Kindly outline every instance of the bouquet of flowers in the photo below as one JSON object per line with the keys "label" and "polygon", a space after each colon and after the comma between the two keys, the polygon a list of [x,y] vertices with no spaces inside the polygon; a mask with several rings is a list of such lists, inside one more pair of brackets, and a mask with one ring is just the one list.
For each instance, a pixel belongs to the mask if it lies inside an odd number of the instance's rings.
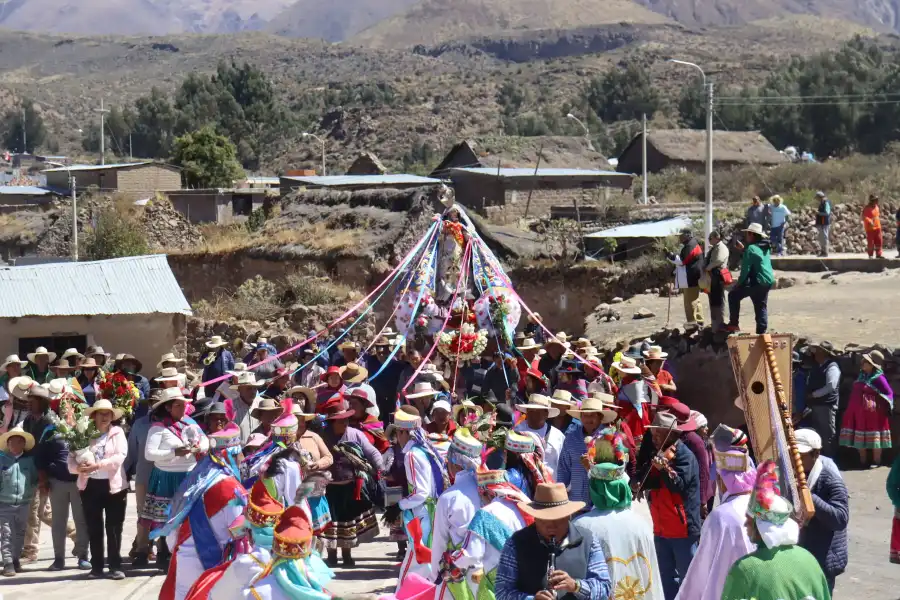
{"label": "bouquet of flowers", "polygon": [[90,448],[91,441],[101,435],[94,423],[85,412],[86,407],[83,403],[64,400],[60,402],[59,415],[53,411],[49,412],[49,418],[57,433],[67,444],[74,455],[78,464],[89,464],[94,462],[94,458]]}
{"label": "bouquet of flowers", "polygon": [[126,419],[132,416],[134,407],[140,398],[140,393],[132,381],[130,381],[123,373],[102,373],[99,385],[99,391],[101,397],[108,400],[117,408],[122,410]]}
{"label": "bouquet of flowers", "polygon": [[481,329],[476,331],[473,325],[467,323],[462,325],[460,329],[448,332],[442,332],[439,337],[438,348],[439,352],[450,359],[469,360],[480,356],[488,345],[488,331]]}

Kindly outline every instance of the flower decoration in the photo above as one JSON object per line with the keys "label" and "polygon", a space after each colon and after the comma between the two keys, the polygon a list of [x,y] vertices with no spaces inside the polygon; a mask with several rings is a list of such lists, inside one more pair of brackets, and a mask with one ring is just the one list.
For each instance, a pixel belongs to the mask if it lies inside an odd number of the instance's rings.
{"label": "flower decoration", "polygon": [[487,347],[488,341],[488,332],[482,328],[476,331],[474,325],[465,323],[457,330],[445,331],[440,334],[438,344],[438,351],[448,358],[455,360],[470,360],[481,355]]}
{"label": "flower decoration", "polygon": [[60,404],[59,415],[51,410],[48,418],[59,436],[66,442],[70,449],[74,452],[88,448],[91,441],[100,435],[92,419],[85,413],[86,407],[83,403],[70,401],[63,399]]}
{"label": "flower decoration", "polygon": [[132,416],[134,407],[140,399],[140,393],[132,381],[130,381],[123,373],[103,373],[99,385],[99,389],[101,397],[108,400],[117,408],[122,410],[126,419]]}

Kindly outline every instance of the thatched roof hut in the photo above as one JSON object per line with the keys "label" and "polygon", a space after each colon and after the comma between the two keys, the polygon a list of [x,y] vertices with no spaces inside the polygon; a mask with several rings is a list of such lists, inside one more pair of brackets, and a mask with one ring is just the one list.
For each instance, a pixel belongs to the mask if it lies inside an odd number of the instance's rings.
{"label": "thatched roof hut", "polygon": [[[670,167],[678,167],[693,171],[701,171],[705,169],[706,153],[706,131],[689,129],[649,131],[647,135],[647,166],[648,172],[654,173]],[[742,132],[715,131],[713,138],[713,163],[715,167],[728,167],[751,164],[769,166],[785,163],[788,159],[780,152],[758,131]],[[640,173],[642,169],[642,134],[638,133],[620,155],[617,169],[620,173]]]}
{"label": "thatched roof hut", "polygon": [[536,136],[532,137],[510,136],[488,136],[475,139],[467,139],[455,144],[445,157],[432,173],[431,177],[446,177],[452,168],[535,168],[540,153],[540,168],[562,168],[603,169],[607,167],[607,162],[604,156],[588,146],[588,142],[581,136]]}
{"label": "thatched roof hut", "polygon": [[381,161],[373,152],[367,151],[362,151],[349,168],[346,175],[383,175],[388,173],[387,169]]}

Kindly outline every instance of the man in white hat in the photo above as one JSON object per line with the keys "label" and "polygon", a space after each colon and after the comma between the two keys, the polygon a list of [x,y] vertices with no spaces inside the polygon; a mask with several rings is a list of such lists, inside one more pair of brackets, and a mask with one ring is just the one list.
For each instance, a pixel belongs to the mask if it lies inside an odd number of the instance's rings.
{"label": "man in white hat", "polygon": [[769,293],[775,281],[771,260],[771,248],[762,226],[754,222],[745,231],[746,243],[742,260],[740,277],[728,296],[730,319],[725,331],[739,332],[740,305],[742,300],[749,297],[753,304],[756,323],[756,334],[763,334],[767,332],[768,323],[767,302]]}
{"label": "man in white hat", "polygon": [[477,564],[470,561],[463,547],[467,537],[470,522],[481,505],[481,501],[475,475],[482,462],[481,458],[484,447],[467,429],[463,428],[456,431],[451,440],[447,456],[447,468],[453,484],[438,498],[435,510],[432,543],[432,572],[440,578],[435,598],[439,600],[464,600],[471,599],[477,591],[477,583],[471,578]]}
{"label": "man in white hat", "polygon": [[519,404],[515,406],[516,410],[525,413],[527,419],[514,428],[518,433],[530,432],[535,434],[542,442],[544,449],[544,463],[554,475],[557,471],[559,458],[565,439],[564,434],[558,429],[550,424],[548,420],[559,416],[560,410],[552,405],[552,400],[543,394],[532,394],[527,404]]}
{"label": "man in white hat", "polygon": [[29,364],[26,370],[26,374],[39,384],[49,383],[54,377],[49,365],[56,359],[57,353],[48,351],[45,346],[39,346],[31,353],[27,355]]}
{"label": "man in white hat", "polygon": [[254,372],[245,371],[238,374],[236,383],[232,387],[237,390],[237,397],[234,401],[235,417],[234,421],[241,430],[242,441],[246,442],[250,436],[260,425],[260,421],[254,417],[253,412],[259,405],[261,398],[258,391],[265,383],[257,381]]}
{"label": "man in white hat", "polygon": [[570,498],[584,503],[589,509],[592,505],[589,490],[589,473],[583,462],[588,450],[585,438],[592,438],[599,433],[603,424],[612,422],[617,418],[612,396],[600,393],[595,393],[583,402],[580,409],[571,408],[568,413],[580,420],[581,426],[572,430],[566,435],[560,455],[556,481],[564,483],[569,491]]}
{"label": "man in white hat", "polygon": [[0,366],[0,402],[8,400],[11,394],[11,390],[10,381],[23,375],[23,369],[28,365],[27,361],[21,360],[18,355],[13,354],[8,356]]}
{"label": "man in white hat", "polygon": [[[221,336],[215,335],[204,344],[209,351],[202,358],[200,366],[203,368],[202,379],[205,382],[215,380],[224,375],[229,371],[234,369],[235,361],[233,354],[227,348],[228,342],[224,340]],[[206,397],[213,397],[219,382],[205,385]]]}
{"label": "man in white hat", "polygon": [[[519,502],[518,506],[534,523],[511,535],[504,547],[496,573],[496,596],[498,600],[508,600],[531,597],[535,600],[554,600],[558,598],[578,598],[584,600],[609,600],[613,592],[606,560],[600,541],[589,531],[570,522],[571,517],[585,507],[584,502],[569,501],[564,484],[558,483],[543,483],[538,485],[532,503]],[[552,555],[557,555],[552,563]]]}

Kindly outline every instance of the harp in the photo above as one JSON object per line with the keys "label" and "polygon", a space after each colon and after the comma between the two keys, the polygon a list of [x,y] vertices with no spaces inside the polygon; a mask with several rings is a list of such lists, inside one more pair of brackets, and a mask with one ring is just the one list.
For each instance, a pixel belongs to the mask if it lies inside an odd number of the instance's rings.
{"label": "harp", "polygon": [[[744,412],[750,439],[758,463],[771,459],[779,466],[782,490],[794,506],[796,519],[805,525],[815,512],[800,455],[797,449],[792,421],[791,400],[791,354],[794,340],[790,334],[759,335],[735,335],[728,338],[727,343],[739,393],[738,403]],[[786,374],[786,380],[782,380],[782,373]]]}

